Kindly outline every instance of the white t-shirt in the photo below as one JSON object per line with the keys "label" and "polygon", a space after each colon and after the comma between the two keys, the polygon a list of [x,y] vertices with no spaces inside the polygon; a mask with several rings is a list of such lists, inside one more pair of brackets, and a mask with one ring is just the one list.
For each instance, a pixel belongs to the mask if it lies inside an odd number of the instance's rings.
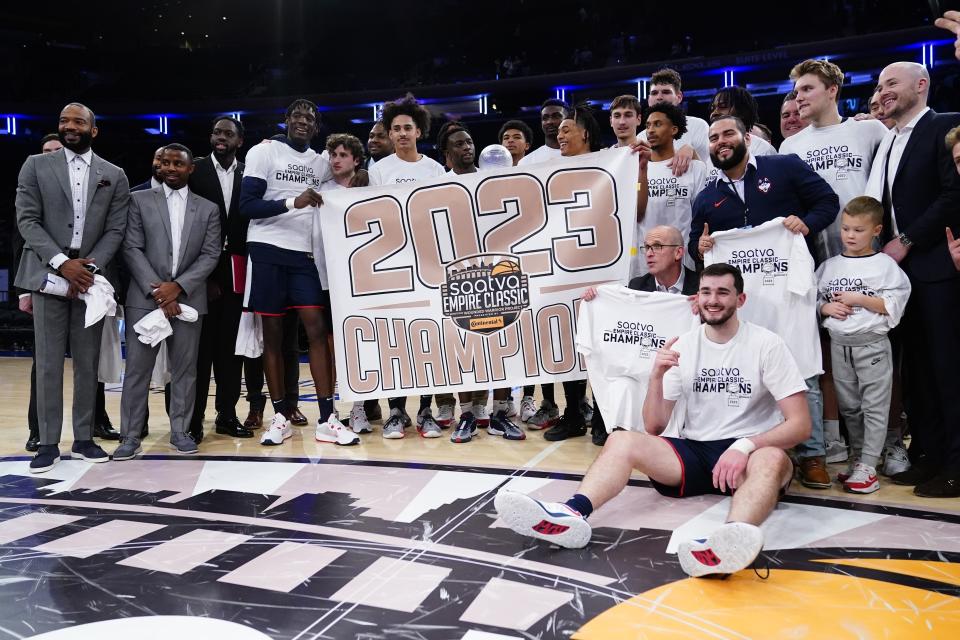
{"label": "white t-shirt", "polygon": [[663,378],[663,394],[665,399],[679,401],[673,412],[677,413],[680,399],[686,400],[685,417],[680,434],[683,438],[700,441],[706,441],[755,436],[771,429],[784,421],[777,402],[793,394],[806,391],[807,387],[787,346],[776,334],[741,318],[737,334],[725,344],[714,343],[705,336],[705,325],[683,334],[671,348],[680,354],[679,366],[671,368]]}
{"label": "white t-shirt", "polygon": [[[597,288],[597,296],[593,301],[581,303],[577,323],[577,349],[586,359],[589,380],[608,433],[616,427],[643,432],[642,409],[647,390],[650,372],[658,349],[673,337],[680,335],[699,325],[699,317],[692,313],[686,296],[656,292],[642,292],[618,285],[603,285]],[[682,423],[683,406],[673,414],[665,434],[677,434]]]}
{"label": "white t-shirt", "polygon": [[547,162],[561,157],[561,153],[558,147],[555,149],[544,145],[527,154],[519,161],[518,165],[533,164]]}
{"label": "white t-shirt", "polygon": [[443,166],[425,155],[421,155],[420,159],[415,162],[411,162],[401,159],[394,153],[377,162],[369,171],[369,184],[375,186],[399,184],[423,180],[442,175],[446,172]]}
{"label": "white t-shirt", "polygon": [[[840,212],[851,199],[865,194],[873,160],[881,141],[887,132],[886,126],[876,120],[859,121],[849,118],[838,124],[824,127],[808,126],[782,143],[779,151],[783,154],[793,153],[803,160],[830,185],[840,199]],[[816,239],[816,252],[820,261],[842,254],[843,249],[840,233],[841,216],[839,215],[828,227],[819,233]]]}
{"label": "white t-shirt", "polygon": [[[678,139],[674,141],[674,145],[675,149],[679,149],[685,146],[691,146],[697,154],[699,160],[706,165],[710,164],[708,135],[709,129],[709,124],[704,120],[700,118],[687,115],[687,131]],[[644,130],[638,134],[638,138],[647,141],[646,131]]]}
{"label": "white t-shirt", "polygon": [[705,266],[722,261],[738,267],[743,273],[746,302],[739,312],[739,317],[774,332],[785,341],[795,359],[801,373],[805,379],[823,373],[818,327],[816,282],[814,272],[814,262],[803,235],[790,232],[782,224],[783,218],[779,217],[755,227],[718,232],[712,235],[716,245],[704,256]]}
{"label": "white t-shirt", "polygon": [[[694,159],[685,174],[679,177],[674,176],[671,169],[667,165],[669,161],[649,162],[647,175],[648,179],[648,201],[643,222],[637,225],[631,255],[631,278],[643,275],[648,272],[645,257],[639,249],[647,232],[656,226],[667,225],[677,228],[683,234],[683,246],[687,247],[692,217],[692,204],[702,189],[706,178],[706,164]],[[694,263],[689,256],[685,254],[684,263],[688,268],[694,268]]]}
{"label": "white t-shirt", "polygon": [[850,257],[841,255],[831,258],[821,265],[816,272],[820,306],[832,301],[832,292],[852,291],[883,299],[887,315],[879,314],[859,306],[853,306],[853,314],[842,320],[829,317],[824,318],[823,325],[830,333],[845,336],[868,334],[885,334],[900,322],[911,291],[911,284],[906,274],[892,258],[882,253],[876,253],[870,256]]}
{"label": "white t-shirt", "polygon": [[[250,148],[246,156],[244,176],[261,179],[268,184],[263,200],[283,200],[296,197],[308,188],[318,189],[323,182],[331,177],[329,163],[311,148],[301,153],[282,141],[267,140]],[[264,243],[284,249],[307,253],[311,252],[311,238],[310,233],[316,208],[312,206],[300,209],[292,209],[273,217],[251,219],[249,226],[247,242]]]}

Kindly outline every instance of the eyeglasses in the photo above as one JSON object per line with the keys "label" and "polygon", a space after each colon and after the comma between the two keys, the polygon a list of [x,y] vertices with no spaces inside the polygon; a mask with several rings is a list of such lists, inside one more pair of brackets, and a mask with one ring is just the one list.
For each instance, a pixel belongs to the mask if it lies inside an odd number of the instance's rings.
{"label": "eyeglasses", "polygon": [[652,250],[656,254],[660,254],[665,247],[678,247],[682,245],[676,244],[664,244],[656,243],[651,245],[647,244],[641,246],[640,248],[644,254]]}

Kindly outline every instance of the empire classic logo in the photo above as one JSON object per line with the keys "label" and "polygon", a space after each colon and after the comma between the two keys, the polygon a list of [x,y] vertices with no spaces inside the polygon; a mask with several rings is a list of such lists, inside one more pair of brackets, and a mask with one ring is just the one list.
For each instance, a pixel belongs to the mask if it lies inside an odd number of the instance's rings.
{"label": "empire classic logo", "polygon": [[742,400],[748,400],[752,392],[752,384],[751,380],[742,375],[738,367],[718,367],[716,368],[701,368],[694,377],[693,388],[694,393],[705,393],[726,394],[728,407],[739,407]]}
{"label": "empire classic logo", "polygon": [[756,249],[734,250],[728,262],[731,266],[736,266],[744,275],[758,273],[762,274],[762,285],[771,286],[775,283],[774,277],[786,276],[788,272],[788,259],[777,256],[773,248],[756,248]]}
{"label": "empire classic logo", "polygon": [[652,324],[640,322],[617,321],[615,327],[602,330],[603,342],[638,345],[637,357],[647,359],[656,354],[657,350],[665,345],[667,338],[658,334]]}
{"label": "empire classic logo", "polygon": [[446,267],[446,281],[440,288],[444,315],[450,317],[458,327],[468,331],[485,335],[509,326],[517,320],[521,312],[530,305],[528,277],[522,273],[519,260],[516,256],[508,254],[477,254],[449,263]]}

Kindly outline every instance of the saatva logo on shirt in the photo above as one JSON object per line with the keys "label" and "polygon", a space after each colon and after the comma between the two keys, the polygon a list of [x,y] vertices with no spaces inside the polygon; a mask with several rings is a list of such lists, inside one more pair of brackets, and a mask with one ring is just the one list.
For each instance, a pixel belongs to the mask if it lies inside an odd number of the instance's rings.
{"label": "saatva logo on shirt", "polygon": [[753,248],[751,249],[737,250],[733,251],[728,263],[739,268],[744,275],[753,274],[762,274],[762,284],[766,286],[774,286],[776,277],[786,276],[788,272],[788,258],[777,256],[773,248]]}
{"label": "saatva logo on shirt", "polygon": [[741,401],[748,399],[752,392],[752,383],[749,379],[742,375],[738,367],[720,367],[716,368],[701,368],[693,380],[693,392],[700,393],[727,394],[727,406],[736,407],[741,406]]}
{"label": "saatva logo on shirt", "polygon": [[276,171],[275,178],[278,181],[299,184],[308,187],[318,188],[320,185],[320,179],[315,175],[313,167],[306,164],[288,163],[286,167]]}
{"label": "saatva logo on shirt", "polygon": [[530,306],[528,277],[522,273],[518,256],[507,254],[477,254],[449,263],[446,267],[446,282],[440,286],[443,313],[454,321],[460,328],[480,334],[489,334],[509,326],[517,320],[522,310]]}
{"label": "saatva logo on shirt", "polygon": [[863,167],[863,157],[850,151],[849,145],[829,145],[818,149],[808,150],[804,158],[805,162],[815,171],[819,173],[835,170],[837,180],[847,179],[849,171],[861,171]]}
{"label": "saatva logo on shirt", "polygon": [[648,194],[649,198],[661,198],[666,199],[667,206],[673,206],[677,198],[685,199],[689,197],[689,189],[687,186],[680,184],[678,178],[672,176],[665,178],[656,178],[648,180]]}
{"label": "saatva logo on shirt", "polygon": [[[877,297],[879,292],[865,284],[861,278],[853,277],[836,277],[828,281],[825,286],[821,288],[821,298],[825,300],[831,300],[833,293],[848,292],[861,293],[870,297]],[[853,313],[860,313],[863,308],[859,306],[853,306]]]}
{"label": "saatva logo on shirt", "polygon": [[641,358],[648,359],[654,356],[658,349],[662,348],[666,342],[666,337],[661,335],[656,332],[653,325],[640,322],[618,321],[613,328],[603,329],[602,334],[602,342],[638,345],[637,355]]}

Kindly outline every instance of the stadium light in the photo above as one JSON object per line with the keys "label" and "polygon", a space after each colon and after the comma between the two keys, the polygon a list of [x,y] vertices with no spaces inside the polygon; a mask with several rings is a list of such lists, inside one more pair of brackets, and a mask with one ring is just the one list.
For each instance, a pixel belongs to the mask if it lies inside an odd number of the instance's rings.
{"label": "stadium light", "polygon": [[6,125],[5,129],[0,130],[0,135],[9,135],[13,136],[17,135],[17,116],[13,115],[4,116]]}

